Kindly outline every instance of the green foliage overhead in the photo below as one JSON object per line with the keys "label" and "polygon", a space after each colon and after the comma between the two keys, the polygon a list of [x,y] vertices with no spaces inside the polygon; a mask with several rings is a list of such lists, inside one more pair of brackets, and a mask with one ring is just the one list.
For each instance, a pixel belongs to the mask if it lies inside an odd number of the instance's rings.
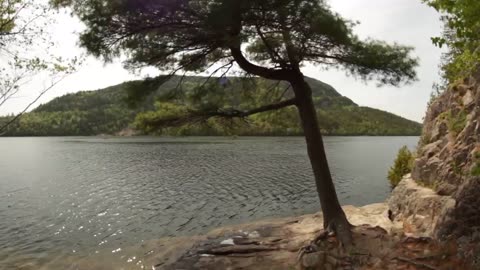
{"label": "green foliage overhead", "polygon": [[[224,63],[235,62],[246,72],[265,78],[279,80],[287,80],[289,75],[307,62],[316,64],[324,68],[340,68],[355,76],[365,80],[375,79],[381,84],[397,85],[410,82],[416,79],[414,68],[418,63],[417,59],[410,56],[412,48],[395,44],[388,44],[375,40],[362,40],[353,33],[354,22],[349,21],[332,11],[324,0],[167,0],[161,1],[139,0],[51,0],[58,7],[70,7],[73,11],[86,25],[86,29],[81,35],[81,44],[92,54],[108,61],[125,54],[128,58],[126,65],[132,68],[151,66],[168,71],[182,70],[199,72],[204,71],[215,63]],[[247,59],[249,58],[262,65],[258,67]]]}
{"label": "green foliage overhead", "polygon": [[432,38],[436,45],[441,46],[445,44],[450,45],[463,46],[478,39],[480,33],[478,33],[479,22],[480,2],[473,0],[423,0],[428,4],[433,7],[438,11],[442,12],[445,14],[443,18],[448,28],[455,31],[454,34],[457,39],[455,40],[450,40],[443,37]]}
{"label": "green foliage overhead", "polygon": [[[165,83],[154,79],[143,81],[133,81],[97,91],[83,92],[65,95],[40,106],[32,112],[24,115],[20,121],[10,126],[6,135],[27,136],[50,136],[114,134],[128,127],[136,127],[146,134],[195,135],[302,135],[296,108],[291,107],[250,116],[247,120],[225,121],[221,119],[212,119],[205,123],[187,124],[176,127],[159,129],[146,123],[159,117],[177,116],[193,108],[235,108],[246,109],[260,105],[278,98],[283,94],[287,97],[292,94],[290,89],[284,94],[288,86],[261,79],[251,79],[231,78],[225,87],[215,89],[200,87],[205,78],[197,77],[185,77],[181,89],[176,88],[181,77],[175,77]],[[375,109],[358,106],[347,98],[342,96],[330,86],[314,79],[307,79],[308,83],[312,86],[318,117],[324,134],[329,135],[419,135],[421,131],[421,124]],[[125,101],[130,93],[140,93],[145,84],[150,86],[149,93],[132,108]],[[211,82],[217,82],[219,78],[211,78]],[[5,121],[9,117],[3,117],[0,121]]]}
{"label": "green foliage overhead", "polygon": [[22,0],[0,0],[0,36],[10,34],[13,29],[15,26],[16,13],[18,12],[18,9],[21,4]]}
{"label": "green foliage overhead", "polygon": [[68,75],[74,72],[79,61],[75,58],[68,60],[58,57],[51,53],[55,47],[51,36],[46,30],[54,21],[52,10],[47,1],[31,0],[0,0],[0,107],[6,105],[12,98],[17,98],[23,87],[38,79],[44,83],[36,83],[38,93],[23,110],[9,121],[0,123],[0,134],[2,134],[7,126],[17,119],[47,92]]}
{"label": "green foliage overhead", "polygon": [[403,146],[399,151],[393,165],[388,172],[388,178],[392,187],[397,186],[404,176],[412,171],[413,164],[414,158],[413,154],[410,151],[407,146]]}
{"label": "green foliage overhead", "polygon": [[480,58],[480,1],[476,0],[422,0],[443,14],[442,19],[445,24],[445,29],[443,37],[435,37],[431,39],[437,46],[441,47],[445,45],[449,48],[449,52],[445,56],[444,62],[442,68],[444,77],[447,83],[451,83],[459,79],[461,79],[469,75],[477,69]]}

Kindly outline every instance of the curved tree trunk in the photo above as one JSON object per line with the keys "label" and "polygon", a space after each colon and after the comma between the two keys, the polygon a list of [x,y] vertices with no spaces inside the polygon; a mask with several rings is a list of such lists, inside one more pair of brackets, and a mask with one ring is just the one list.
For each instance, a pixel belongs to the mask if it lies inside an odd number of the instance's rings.
{"label": "curved tree trunk", "polygon": [[328,230],[336,233],[338,238],[346,247],[352,243],[350,225],[338,200],[327,160],[322,137],[318,123],[317,116],[313,101],[311,88],[305,81],[301,72],[296,78],[290,81],[296,97],[297,107],[299,112],[306,141],[308,154],[313,171],[315,179],[317,190],[319,196],[324,219],[324,228]]}

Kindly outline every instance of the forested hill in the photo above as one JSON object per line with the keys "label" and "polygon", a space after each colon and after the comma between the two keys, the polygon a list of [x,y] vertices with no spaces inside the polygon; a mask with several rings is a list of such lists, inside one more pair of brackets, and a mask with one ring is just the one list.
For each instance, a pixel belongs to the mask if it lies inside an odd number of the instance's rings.
{"label": "forested hill", "polygon": [[[246,121],[223,121],[219,119],[212,119],[205,123],[190,124],[179,127],[157,130],[144,124],[145,120],[162,117],[166,114],[180,113],[190,106],[205,106],[245,108],[261,105],[271,100],[293,95],[283,82],[279,84],[261,79],[230,78],[226,79],[211,78],[207,84],[202,84],[206,78],[198,77],[175,77],[160,86],[157,80],[141,81],[133,81],[95,91],[87,91],[64,95],[40,106],[31,112],[26,114],[8,128],[5,136],[76,136],[81,135],[118,134],[121,130],[134,129],[139,134],[198,135],[301,135],[296,109],[292,107],[273,112],[264,113],[252,116]],[[420,124],[380,110],[358,106],[348,98],[341,96],[333,87],[308,77],[308,81],[312,88],[320,124],[325,135],[419,135],[421,131]],[[145,97],[132,106],[132,100],[136,100],[131,94],[145,93]],[[2,117],[0,122],[8,121],[9,117]]]}

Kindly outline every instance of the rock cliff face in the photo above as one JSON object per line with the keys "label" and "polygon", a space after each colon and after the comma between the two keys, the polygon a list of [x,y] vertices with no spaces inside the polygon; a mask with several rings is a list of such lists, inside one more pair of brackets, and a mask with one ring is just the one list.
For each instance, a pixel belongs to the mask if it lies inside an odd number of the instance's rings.
{"label": "rock cliff face", "polygon": [[[449,239],[459,239],[470,250],[480,250],[480,73],[448,88],[430,105],[425,118],[423,134],[417,150],[417,156],[411,176],[412,180],[403,183],[395,190],[390,202],[390,207],[394,218],[419,224],[419,230],[442,240]],[[414,214],[422,216],[429,206],[433,214],[430,217],[428,228],[417,219]],[[425,191],[414,190],[411,185],[416,185],[433,190],[435,194],[426,195]]]}

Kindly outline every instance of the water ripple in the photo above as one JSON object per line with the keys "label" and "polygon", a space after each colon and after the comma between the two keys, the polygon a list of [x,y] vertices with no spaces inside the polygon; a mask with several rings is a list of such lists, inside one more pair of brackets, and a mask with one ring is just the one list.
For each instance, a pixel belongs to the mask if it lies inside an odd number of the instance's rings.
{"label": "water ripple", "polygon": [[[6,149],[12,155],[0,156],[0,264],[13,269],[26,260],[40,266],[55,257],[78,255],[86,256],[97,252],[100,247],[119,255],[126,246],[161,237],[203,233],[214,227],[266,218],[311,213],[320,208],[303,138],[243,138],[235,140],[224,138],[186,138],[174,139],[152,138],[112,139],[80,138],[0,138],[0,149]],[[398,148],[404,144],[414,146],[418,138],[333,138],[326,138],[328,155],[341,203],[360,205],[383,200],[390,191],[384,175]],[[382,145],[376,142],[383,139]]]}

